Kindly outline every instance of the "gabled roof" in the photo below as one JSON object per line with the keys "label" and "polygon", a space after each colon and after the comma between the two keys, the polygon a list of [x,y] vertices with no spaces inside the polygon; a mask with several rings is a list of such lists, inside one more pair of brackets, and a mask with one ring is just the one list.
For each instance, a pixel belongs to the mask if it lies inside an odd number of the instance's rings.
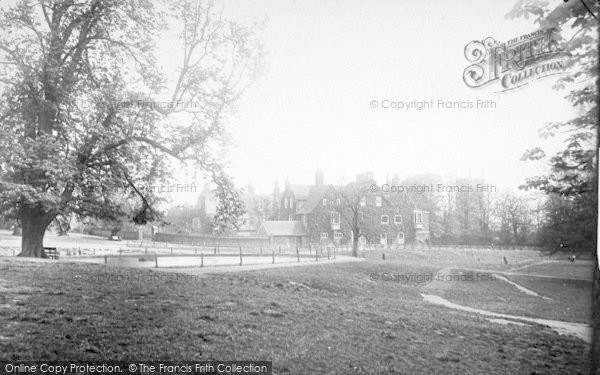
{"label": "gabled roof", "polygon": [[265,232],[270,236],[304,236],[308,235],[303,223],[300,221],[264,221],[261,225]]}
{"label": "gabled roof", "polygon": [[312,212],[318,205],[322,200],[326,193],[331,189],[333,189],[333,185],[316,185],[311,187],[308,196],[304,205],[298,213],[301,214],[307,214]]}

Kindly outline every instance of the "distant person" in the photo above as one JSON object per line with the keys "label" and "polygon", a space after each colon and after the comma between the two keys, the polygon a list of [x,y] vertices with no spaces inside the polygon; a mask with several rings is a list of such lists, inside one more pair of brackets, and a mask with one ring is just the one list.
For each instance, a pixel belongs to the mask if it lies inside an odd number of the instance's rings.
{"label": "distant person", "polygon": [[569,261],[572,263],[574,263],[576,259],[576,256],[575,255],[571,255],[569,258]]}
{"label": "distant person", "polygon": [[382,253],[382,260],[385,260],[385,253]]}
{"label": "distant person", "polygon": [[508,264],[507,258],[504,256],[503,255],[503,260],[505,264]]}

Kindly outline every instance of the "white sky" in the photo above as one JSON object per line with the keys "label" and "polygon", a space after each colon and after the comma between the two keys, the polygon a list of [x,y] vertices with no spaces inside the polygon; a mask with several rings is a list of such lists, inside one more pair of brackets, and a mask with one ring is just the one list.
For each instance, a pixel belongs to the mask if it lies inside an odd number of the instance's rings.
{"label": "white sky", "polygon": [[[282,187],[286,177],[294,184],[313,183],[315,168],[324,169],[326,183],[348,182],[363,171],[373,171],[379,183],[397,173],[402,177],[420,173],[482,177],[497,187],[515,189],[528,177],[542,172],[542,165],[519,160],[525,150],[535,146],[557,150],[562,146],[557,140],[545,141],[538,137],[538,130],[545,122],[566,120],[574,115],[573,109],[564,98],[565,93],[552,90],[553,78],[548,78],[507,93],[494,93],[501,89],[497,83],[481,89],[470,89],[462,80],[463,71],[470,64],[463,55],[465,44],[491,36],[500,41],[506,41],[538,29],[530,20],[508,20],[504,17],[517,0],[444,1],[264,0],[228,0],[225,11],[231,18],[244,22],[267,16],[269,20],[264,36],[267,51],[265,75],[242,98],[238,111],[229,125],[235,141],[228,156],[231,173],[240,187],[252,182],[258,192],[270,193],[276,179]],[[437,109],[402,111],[370,107],[370,100],[433,100],[460,101],[495,100],[497,109]],[[173,200],[195,202],[195,195],[181,194]]]}

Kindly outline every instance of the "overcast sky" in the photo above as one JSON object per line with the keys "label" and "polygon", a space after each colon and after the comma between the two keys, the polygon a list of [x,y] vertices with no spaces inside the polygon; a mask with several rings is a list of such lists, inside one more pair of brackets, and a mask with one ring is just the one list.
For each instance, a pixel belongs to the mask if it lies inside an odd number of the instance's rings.
{"label": "overcast sky", "polygon": [[[265,74],[242,98],[238,111],[229,125],[235,141],[229,153],[230,172],[240,187],[252,183],[259,192],[271,193],[275,179],[282,185],[287,177],[293,183],[313,183],[315,168],[324,169],[326,183],[349,182],[358,173],[372,170],[380,183],[396,173],[403,177],[420,173],[482,177],[495,186],[516,189],[527,177],[543,172],[541,164],[519,161],[526,148],[538,146],[553,150],[561,149],[558,140],[544,141],[538,137],[538,131],[546,122],[566,120],[574,115],[573,109],[564,98],[565,93],[552,90],[553,78],[543,79],[518,90],[502,93],[498,84],[478,89],[467,88],[461,76],[469,63],[463,55],[466,43],[491,36],[502,42],[536,30],[531,20],[505,20],[516,0],[448,1],[251,0],[237,1],[228,0],[225,5],[228,16],[242,22],[269,17],[264,36],[267,52]],[[383,100],[398,101],[443,101],[460,102],[464,101],[493,100],[497,108],[400,110],[380,108]],[[380,104],[376,109],[370,106],[374,99]]]}

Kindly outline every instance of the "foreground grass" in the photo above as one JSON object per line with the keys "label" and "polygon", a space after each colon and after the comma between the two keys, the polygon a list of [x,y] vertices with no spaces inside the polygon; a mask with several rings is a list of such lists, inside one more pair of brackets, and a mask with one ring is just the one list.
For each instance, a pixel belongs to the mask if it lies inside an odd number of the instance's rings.
{"label": "foreground grass", "polygon": [[437,272],[437,268],[371,260],[366,262],[279,269],[197,277],[139,269],[111,268],[96,265],[35,262],[6,258],[0,260],[0,332],[0,359],[155,360],[230,360],[237,359],[272,360],[275,374],[335,373],[340,374],[386,373],[586,373],[589,360],[588,348],[581,340],[556,334],[540,327],[505,326],[491,323],[482,318],[424,303],[419,295],[424,284],[417,281],[372,281],[370,275],[382,273],[412,275]]}

